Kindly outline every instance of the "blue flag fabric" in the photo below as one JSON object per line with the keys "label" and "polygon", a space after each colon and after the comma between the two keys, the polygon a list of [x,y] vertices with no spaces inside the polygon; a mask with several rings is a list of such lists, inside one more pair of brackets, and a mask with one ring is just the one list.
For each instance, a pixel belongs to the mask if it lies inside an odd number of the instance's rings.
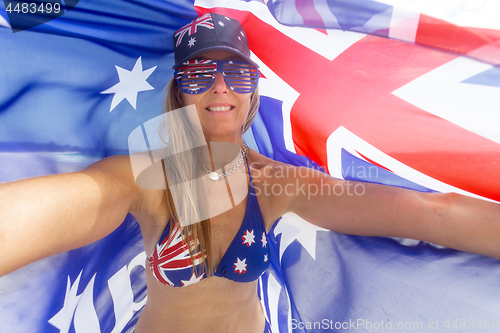
{"label": "blue flag fabric", "polygon": [[[472,134],[454,126],[459,120],[447,118],[448,113],[436,116],[434,108],[414,100],[414,84],[448,65],[451,73],[461,66],[462,57],[423,52],[412,45],[389,44],[379,37],[314,30],[296,32],[283,28],[270,16],[269,9],[279,18],[301,17],[297,25],[309,25],[318,28],[338,28],[394,38],[403,34],[401,25],[391,30],[392,7],[368,1],[267,1],[267,5],[259,1],[149,1],[80,1],[62,16],[30,29],[13,33],[6,10],[0,6],[0,43],[3,47],[0,59],[0,181],[78,170],[105,156],[127,153],[127,137],[133,129],[162,112],[165,85],[172,74],[173,46],[171,37],[174,31],[197,16],[197,12],[216,11],[240,19],[249,36],[251,49],[262,70],[260,111],[245,139],[251,147],[278,161],[325,170],[339,178],[377,182],[423,191],[453,190],[498,199],[498,185],[487,175],[498,170],[490,162],[498,159],[498,139],[488,131],[488,123]],[[499,328],[500,262],[492,258],[465,253],[417,241],[389,238],[348,236],[316,228],[293,214],[276,221],[269,238],[272,265],[258,283],[265,310],[274,332],[365,332],[404,331],[432,332],[456,329],[466,333]],[[94,244],[36,262],[0,279],[0,332],[126,332],[133,327],[147,298],[144,277],[144,255],[140,229],[130,214],[119,229]],[[474,92],[495,103],[477,87],[496,93],[500,80],[490,58],[478,51],[474,53],[488,65],[467,64],[478,69],[456,80],[477,88]],[[458,138],[465,137],[479,150],[479,164],[466,166],[467,177],[446,179],[438,171],[443,165],[435,161],[435,153],[458,152],[440,157],[447,160],[472,154]],[[408,132],[406,113],[418,126],[424,117],[428,138],[434,138],[434,125],[451,140],[423,140],[415,128],[410,132],[421,140],[417,148],[400,143],[399,132]],[[385,63],[397,66],[397,58],[414,55],[406,64],[419,76],[408,78],[399,71],[393,74]],[[322,96],[315,84],[328,89],[332,95],[351,98],[345,112],[341,98],[320,105]],[[313,4],[326,3],[337,21],[328,22],[327,12],[321,11],[323,27],[310,24],[319,20]],[[329,55],[319,45],[306,44],[315,39],[328,47],[329,40],[345,46]],[[381,99],[372,97],[370,86],[391,87]],[[322,81],[326,63],[341,83]],[[303,57],[320,68],[300,66],[313,76],[295,70]],[[359,97],[349,85],[351,81],[366,99],[365,106],[352,102]],[[472,189],[471,178],[493,185]],[[384,114],[387,99],[399,113]],[[450,174],[464,174],[461,168],[445,165]],[[392,74],[405,82],[395,85],[388,81]],[[378,137],[370,131],[370,123],[379,129]],[[412,15],[403,15],[410,23],[416,26]],[[461,52],[468,55],[484,44]],[[430,165],[426,170],[418,162],[423,159]],[[414,35],[413,42],[427,39]],[[379,70],[387,81],[375,76]],[[408,156],[396,152],[404,147]],[[440,116],[450,123],[437,123]],[[322,111],[322,105],[335,107]],[[415,145],[410,135],[404,138]],[[360,107],[365,115],[354,112]],[[414,60],[420,56],[426,64]],[[37,246],[28,242],[23,246]]]}
{"label": "blue flag fabric", "polygon": [[[0,9],[3,24],[0,28],[2,51],[0,62],[2,77],[0,84],[0,181],[9,181],[29,177],[79,170],[99,159],[116,154],[128,154],[128,136],[133,129],[162,112],[165,86],[172,74],[173,52],[172,36],[174,31],[197,16],[190,1],[169,2],[155,1],[121,2],[80,1],[74,8],[58,18],[28,30],[13,33],[9,26],[7,13],[2,1]],[[128,216],[121,227],[109,236],[94,244],[40,261],[2,278],[0,304],[1,332],[121,332],[144,304],[146,292],[143,272],[144,260],[142,240],[138,226],[132,216]],[[37,246],[27,241],[25,246]]]}

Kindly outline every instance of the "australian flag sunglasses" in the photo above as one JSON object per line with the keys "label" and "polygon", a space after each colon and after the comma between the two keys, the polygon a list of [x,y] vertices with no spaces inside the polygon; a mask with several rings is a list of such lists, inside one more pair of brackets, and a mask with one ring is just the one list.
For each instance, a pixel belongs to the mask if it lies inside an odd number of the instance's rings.
{"label": "australian flag sunglasses", "polygon": [[223,60],[219,61],[211,60],[200,59],[196,60],[190,60],[183,63],[183,65],[175,69],[174,76],[181,91],[187,94],[198,94],[207,91],[212,85],[217,73],[220,72],[229,88],[238,93],[251,93],[256,90],[259,79],[261,75],[257,68],[253,66],[249,63],[241,60]]}

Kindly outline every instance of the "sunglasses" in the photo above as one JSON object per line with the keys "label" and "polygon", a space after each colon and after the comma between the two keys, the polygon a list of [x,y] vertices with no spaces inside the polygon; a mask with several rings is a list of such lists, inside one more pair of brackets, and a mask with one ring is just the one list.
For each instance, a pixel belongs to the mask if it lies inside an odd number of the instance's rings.
{"label": "sunglasses", "polygon": [[187,94],[197,94],[202,93],[208,90],[214,82],[217,72],[221,73],[226,83],[230,89],[238,93],[251,93],[255,91],[257,87],[258,81],[261,75],[257,68],[245,61],[237,60],[223,60],[219,61],[202,59],[185,61],[180,67],[175,69],[174,76],[177,83],[181,91]]}

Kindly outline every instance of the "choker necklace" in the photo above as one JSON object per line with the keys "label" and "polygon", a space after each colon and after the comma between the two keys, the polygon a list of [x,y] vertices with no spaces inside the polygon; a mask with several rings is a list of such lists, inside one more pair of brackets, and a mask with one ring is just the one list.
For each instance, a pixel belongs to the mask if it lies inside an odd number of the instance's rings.
{"label": "choker necklace", "polygon": [[241,155],[234,167],[225,173],[221,174],[219,174],[214,171],[207,170],[203,163],[202,165],[205,171],[208,175],[210,179],[215,181],[219,179],[221,179],[230,175],[242,164],[244,156],[245,157],[246,156],[247,146],[244,142],[242,151],[240,148],[240,153]]}

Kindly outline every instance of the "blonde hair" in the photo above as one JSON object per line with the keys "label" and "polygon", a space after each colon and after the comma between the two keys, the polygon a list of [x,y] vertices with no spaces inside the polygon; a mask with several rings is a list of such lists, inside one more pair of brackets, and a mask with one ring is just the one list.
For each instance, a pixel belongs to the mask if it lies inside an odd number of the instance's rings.
{"label": "blonde hair", "polygon": [[[190,180],[200,176],[200,172],[205,172],[200,169],[203,164],[203,159],[201,151],[195,152],[191,154],[184,154],[181,158],[170,161],[175,165],[170,164],[169,168],[174,170],[175,174],[178,179],[177,184],[182,184],[181,198],[176,198],[175,202],[180,203],[181,207],[182,217],[185,221],[198,221],[197,216],[198,211],[206,206],[205,198],[200,197],[199,194],[205,192],[198,188]],[[205,272],[207,276],[213,276],[215,269],[214,264],[211,259],[212,255],[211,237],[210,218],[197,223],[189,223],[182,228],[183,242],[188,245],[190,257],[194,272],[196,265],[196,261],[198,261],[198,268],[195,273],[198,277]],[[179,87],[173,77],[166,86],[166,95],[164,109],[164,113],[166,113],[183,107]],[[245,133],[250,127],[258,111],[260,101],[258,90],[255,90],[250,97],[250,110],[241,128],[241,134]],[[168,122],[171,124],[167,124],[169,133],[178,140],[193,140],[194,133],[185,133],[185,127],[181,128],[177,127],[173,122]],[[164,199],[169,210],[172,214],[171,221],[176,221],[173,223],[179,223],[180,219],[179,213],[175,207],[174,200],[170,191],[167,187]],[[173,226],[171,222],[169,234],[171,233]],[[169,141],[169,145],[178,143]]]}

